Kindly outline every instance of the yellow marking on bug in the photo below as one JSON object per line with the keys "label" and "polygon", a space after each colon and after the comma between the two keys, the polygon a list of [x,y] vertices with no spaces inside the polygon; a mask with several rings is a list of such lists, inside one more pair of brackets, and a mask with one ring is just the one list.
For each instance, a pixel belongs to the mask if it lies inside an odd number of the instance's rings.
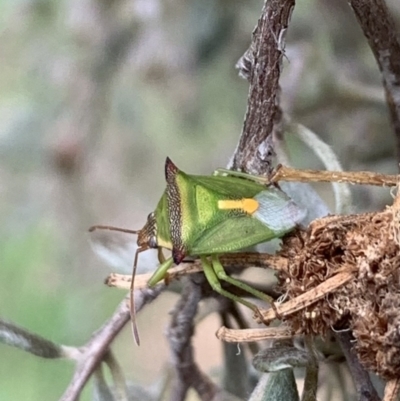
{"label": "yellow marking on bug", "polygon": [[160,247],[167,249],[172,249],[173,246],[171,241],[165,240],[160,237],[158,237],[157,240],[157,245]]}
{"label": "yellow marking on bug", "polygon": [[258,209],[259,205],[258,201],[252,198],[242,198],[244,199],[236,200],[219,200],[218,203],[218,208],[221,210],[238,209],[243,211],[251,215],[252,214]]}

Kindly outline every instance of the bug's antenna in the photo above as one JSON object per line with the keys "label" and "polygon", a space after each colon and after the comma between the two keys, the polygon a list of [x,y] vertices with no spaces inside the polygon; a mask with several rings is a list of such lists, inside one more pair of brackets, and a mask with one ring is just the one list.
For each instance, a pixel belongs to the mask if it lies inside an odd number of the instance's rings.
{"label": "bug's antenna", "polygon": [[136,273],[138,258],[139,253],[148,249],[149,248],[143,247],[141,247],[136,250],[133,266],[130,289],[130,312],[132,331],[135,342],[138,346],[140,345],[140,341],[139,334],[136,322],[136,314],[134,298],[134,281]]}
{"label": "bug's antenna", "polygon": [[88,231],[91,232],[92,232],[98,229],[101,230],[106,230],[122,232],[130,234],[138,234],[140,230],[133,230],[115,227],[113,226],[95,225],[96,226],[91,226]]}
{"label": "bug's antenna", "polygon": [[[136,322],[136,314],[134,298],[134,281],[136,273],[138,258],[139,253],[148,249],[148,246],[140,246],[136,251],[134,260],[133,264],[131,282],[129,296],[130,315],[131,319],[132,327],[132,331],[135,342],[139,347],[140,341],[139,334]],[[129,234],[139,234],[141,230],[136,230],[126,229],[112,226],[96,225],[89,228],[88,232],[93,232],[97,230],[107,230],[121,232]]]}

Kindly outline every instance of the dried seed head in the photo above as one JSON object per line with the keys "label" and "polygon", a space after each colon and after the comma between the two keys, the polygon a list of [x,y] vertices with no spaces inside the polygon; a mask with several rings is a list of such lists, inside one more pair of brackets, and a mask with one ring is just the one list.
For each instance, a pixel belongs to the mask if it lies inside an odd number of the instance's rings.
{"label": "dried seed head", "polygon": [[292,329],[295,334],[312,334],[325,336],[331,327],[339,329],[350,328],[355,338],[355,349],[361,361],[367,369],[374,371],[386,379],[400,376],[400,248],[399,244],[400,232],[400,214],[396,204],[382,212],[350,216],[333,216],[313,221],[306,231],[300,229],[291,233],[284,238],[280,254],[289,260],[287,271],[279,271],[279,286],[281,291],[286,294],[288,299],[293,299],[320,284],[344,269],[353,272],[354,279],[331,293],[327,294],[325,298],[283,319]]}

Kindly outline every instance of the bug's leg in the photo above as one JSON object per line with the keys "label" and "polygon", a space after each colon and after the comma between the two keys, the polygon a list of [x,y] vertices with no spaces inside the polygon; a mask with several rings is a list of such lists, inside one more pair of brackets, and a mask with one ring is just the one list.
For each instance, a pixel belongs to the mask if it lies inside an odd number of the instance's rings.
{"label": "bug's leg", "polygon": [[223,280],[247,292],[255,297],[264,301],[274,306],[274,302],[273,298],[259,291],[237,279],[230,277],[225,271],[217,256],[213,254],[212,259],[212,263],[213,269],[219,280]]}
{"label": "bug's leg", "polygon": [[217,276],[212,266],[209,262],[206,257],[202,256],[201,258],[203,270],[206,277],[209,283],[213,290],[227,298],[240,303],[246,306],[251,309],[255,313],[259,315],[259,311],[256,305],[241,298],[223,289]]}
{"label": "bug's leg", "polygon": [[166,259],[157,269],[149,280],[148,282],[148,286],[151,287],[158,283],[160,281],[164,278],[168,269],[172,266],[173,262],[173,260],[171,256],[170,258]]}
{"label": "bug's leg", "polygon": [[160,264],[163,264],[166,260],[166,259],[162,251],[162,248],[160,247],[158,248],[157,249],[157,253],[158,259]]}

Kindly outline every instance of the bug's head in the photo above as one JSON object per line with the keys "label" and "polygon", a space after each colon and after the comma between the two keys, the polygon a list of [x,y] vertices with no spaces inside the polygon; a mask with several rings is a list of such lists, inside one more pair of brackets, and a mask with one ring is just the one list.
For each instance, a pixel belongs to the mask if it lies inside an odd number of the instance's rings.
{"label": "bug's head", "polygon": [[140,249],[158,248],[157,239],[157,225],[154,211],[148,215],[146,223],[142,229],[138,232],[137,243]]}

